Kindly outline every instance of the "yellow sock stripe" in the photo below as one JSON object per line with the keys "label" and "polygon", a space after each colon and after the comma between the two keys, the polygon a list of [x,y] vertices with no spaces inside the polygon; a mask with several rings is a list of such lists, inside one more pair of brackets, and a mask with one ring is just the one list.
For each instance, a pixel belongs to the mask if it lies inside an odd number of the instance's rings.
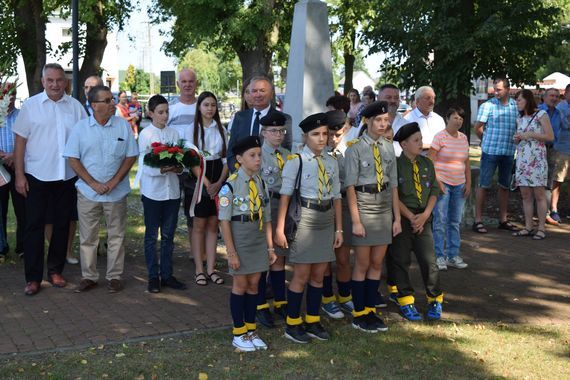
{"label": "yellow sock stripe", "polygon": [[238,336],[242,335],[248,332],[248,330],[246,326],[245,325],[241,327],[234,327],[232,331],[233,335]]}
{"label": "yellow sock stripe", "polygon": [[303,321],[301,317],[296,318],[292,318],[288,316],[287,315],[286,324],[294,326],[296,325],[300,325],[304,322]]}
{"label": "yellow sock stripe", "polygon": [[410,295],[411,296],[406,296],[397,298],[398,302],[398,303],[400,306],[404,306],[412,304],[414,304],[415,300],[414,296]]}
{"label": "yellow sock stripe", "polygon": [[382,186],[383,186],[383,175],[382,160],[377,143],[373,143],[373,152],[375,163],[375,167],[377,182],[377,186],[379,191],[380,191]]}
{"label": "yellow sock stripe", "polygon": [[273,304],[274,308],[279,308],[285,306],[283,305],[287,305],[287,301],[274,301]]}
{"label": "yellow sock stripe", "polygon": [[350,295],[349,295],[345,297],[339,295],[338,298],[338,302],[343,303],[344,303],[348,302],[352,300],[352,296]]}
{"label": "yellow sock stripe", "polygon": [[323,296],[322,298],[322,302],[323,304],[327,304],[332,302],[336,300],[336,298],[334,295],[332,296],[327,297]]}
{"label": "yellow sock stripe", "polygon": [[249,331],[255,331],[256,329],[256,323],[247,323],[246,321],[245,325],[249,333]]}
{"label": "yellow sock stripe", "polygon": [[388,285],[387,288],[388,292],[391,293],[398,293],[398,290],[396,285]]}
{"label": "yellow sock stripe", "polygon": [[353,317],[358,317],[366,315],[370,312],[366,310],[366,308],[360,311],[353,310],[352,313]]}
{"label": "yellow sock stripe", "polygon": [[305,322],[308,323],[315,323],[320,322],[320,316],[306,315],[305,318]]}
{"label": "yellow sock stripe", "polygon": [[437,296],[438,297],[433,297],[427,296],[428,303],[432,303],[432,302],[436,301],[440,303],[443,303],[443,297],[444,299],[443,293]]}
{"label": "yellow sock stripe", "polygon": [[266,304],[258,305],[257,306],[257,310],[269,309],[269,307],[270,307],[268,303],[264,303]]}

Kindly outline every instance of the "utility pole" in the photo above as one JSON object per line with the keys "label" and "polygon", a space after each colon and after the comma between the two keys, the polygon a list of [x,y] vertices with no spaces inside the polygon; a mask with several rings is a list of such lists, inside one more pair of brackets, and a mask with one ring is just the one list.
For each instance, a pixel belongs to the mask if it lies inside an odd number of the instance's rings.
{"label": "utility pole", "polygon": [[78,12],[78,0],[72,0],[71,4],[72,8],[72,60],[73,64],[72,69],[72,95],[75,99],[79,99],[79,63],[78,65],[79,54],[78,27],[79,29]]}

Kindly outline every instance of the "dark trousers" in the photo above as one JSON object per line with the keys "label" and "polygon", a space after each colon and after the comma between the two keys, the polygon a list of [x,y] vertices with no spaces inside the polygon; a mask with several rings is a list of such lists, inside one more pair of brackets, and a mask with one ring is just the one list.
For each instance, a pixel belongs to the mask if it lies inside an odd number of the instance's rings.
{"label": "dark trousers", "polygon": [[26,224],[24,246],[25,271],[26,281],[41,281],[43,277],[44,265],[44,250],[46,215],[49,206],[52,206],[53,213],[53,230],[48,251],[47,263],[48,275],[54,273],[61,274],[65,265],[71,209],[76,206],[74,202],[75,183],[76,177],[66,181],[41,181],[26,173],[29,189],[25,202],[26,216]]}
{"label": "dark trousers", "polygon": [[409,296],[413,296],[414,292],[409,275],[409,268],[411,264],[411,252],[413,251],[419,266],[426,291],[428,297],[436,297],[442,294],[440,287],[439,272],[436,265],[436,261],[432,231],[431,220],[425,223],[422,233],[414,235],[409,219],[402,217],[402,232],[394,238],[390,251],[392,268],[391,275],[395,281],[398,288],[398,298]]}
{"label": "dark trousers", "polygon": [[9,184],[0,187],[0,199],[1,215],[3,226],[4,235],[7,239],[7,223],[8,203],[10,196],[12,199],[12,203],[16,218],[17,225],[16,232],[16,243],[15,252],[20,253],[24,251],[23,248],[24,237],[26,224],[25,223],[25,198],[15,190],[15,176],[14,171],[10,168],[5,166],[6,170],[11,174],[12,178]]}

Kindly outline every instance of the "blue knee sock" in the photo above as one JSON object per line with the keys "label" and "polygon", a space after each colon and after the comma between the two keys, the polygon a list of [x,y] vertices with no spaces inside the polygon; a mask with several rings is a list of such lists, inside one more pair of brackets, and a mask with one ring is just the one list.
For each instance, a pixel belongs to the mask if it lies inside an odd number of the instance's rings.
{"label": "blue knee sock", "polygon": [[245,297],[244,320],[246,325],[250,331],[255,329],[255,317],[257,305],[258,294],[253,294],[245,293]]}
{"label": "blue knee sock", "polygon": [[365,295],[366,293],[365,306],[367,307],[374,308],[376,304],[376,301],[380,280],[368,279],[368,277],[365,281]]}
{"label": "blue knee sock", "polygon": [[[260,278],[258,285],[258,290],[257,303],[258,309],[267,308],[270,306],[267,303],[265,298],[266,294],[266,290],[267,272],[262,272]],[[259,306],[264,306],[260,308]]]}
{"label": "blue knee sock", "polygon": [[345,298],[350,296],[351,294],[351,285],[349,281],[348,282],[344,282],[340,281],[337,280],[338,293],[340,297],[344,297]]}
{"label": "blue knee sock", "polygon": [[269,271],[270,276],[270,280],[273,288],[274,296],[274,302],[282,302],[286,300],[285,277],[285,270],[280,270],[278,271]]}
{"label": "blue knee sock", "polygon": [[309,323],[314,322],[309,320],[314,317],[319,317],[319,309],[321,305],[321,300],[323,288],[318,288],[308,284],[307,288],[306,307],[306,312],[307,318]]}
{"label": "blue knee sock", "polygon": [[354,311],[358,313],[359,312],[363,312],[365,308],[365,302],[366,298],[365,291],[365,281],[360,281],[352,280],[351,284],[352,292],[352,298],[354,306]]}
{"label": "blue knee sock", "polygon": [[247,332],[247,329],[244,322],[245,304],[245,295],[239,295],[232,293],[230,295],[230,308],[234,326],[233,331],[234,336],[241,335]]}
{"label": "blue knee sock", "polygon": [[301,304],[303,296],[303,293],[298,293],[293,291],[289,289],[287,294],[287,298],[288,302],[287,309],[288,321],[291,319],[295,320],[300,318],[300,314]]}
{"label": "blue knee sock", "polygon": [[326,298],[334,296],[332,285],[332,275],[327,275],[323,277],[323,281],[322,296]]}

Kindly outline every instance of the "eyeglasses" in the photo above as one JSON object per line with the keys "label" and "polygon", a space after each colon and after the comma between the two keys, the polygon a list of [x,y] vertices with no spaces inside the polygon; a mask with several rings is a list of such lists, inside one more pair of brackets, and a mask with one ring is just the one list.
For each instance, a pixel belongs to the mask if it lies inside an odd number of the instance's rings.
{"label": "eyeglasses", "polygon": [[108,98],[101,100],[93,101],[90,103],[104,103],[109,104],[114,103],[114,102],[113,98]]}
{"label": "eyeglasses", "polygon": [[287,134],[287,130],[285,129],[267,129],[266,131],[271,134],[277,135],[277,134],[281,135],[285,135]]}

